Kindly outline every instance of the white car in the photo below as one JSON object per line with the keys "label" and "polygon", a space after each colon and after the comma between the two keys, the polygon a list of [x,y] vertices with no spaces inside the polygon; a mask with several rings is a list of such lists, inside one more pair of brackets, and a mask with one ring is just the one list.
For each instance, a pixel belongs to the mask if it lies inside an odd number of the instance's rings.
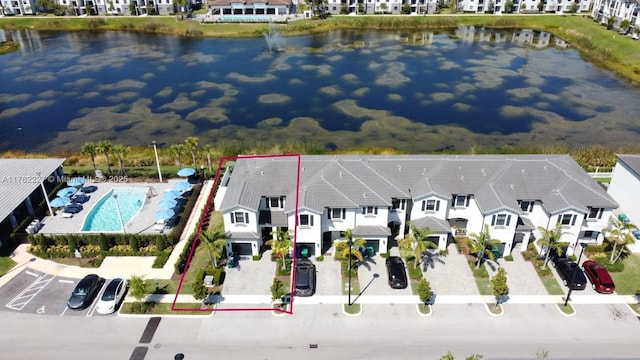
{"label": "white car", "polygon": [[121,277],[112,279],[106,287],[99,300],[96,307],[96,311],[101,314],[110,314],[116,311],[118,305],[124,297],[127,287],[127,280]]}

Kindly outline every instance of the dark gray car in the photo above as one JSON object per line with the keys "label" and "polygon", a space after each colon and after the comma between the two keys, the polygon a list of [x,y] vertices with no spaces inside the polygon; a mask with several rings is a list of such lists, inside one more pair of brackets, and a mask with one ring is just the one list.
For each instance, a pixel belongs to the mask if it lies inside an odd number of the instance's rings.
{"label": "dark gray car", "polygon": [[316,272],[315,265],[311,261],[307,260],[299,260],[296,262],[295,275],[295,296],[301,296],[306,297],[311,296],[315,293],[316,281]]}
{"label": "dark gray car", "polygon": [[104,279],[95,274],[89,274],[79,281],[67,302],[67,306],[71,309],[76,310],[84,309],[92,303],[104,283]]}

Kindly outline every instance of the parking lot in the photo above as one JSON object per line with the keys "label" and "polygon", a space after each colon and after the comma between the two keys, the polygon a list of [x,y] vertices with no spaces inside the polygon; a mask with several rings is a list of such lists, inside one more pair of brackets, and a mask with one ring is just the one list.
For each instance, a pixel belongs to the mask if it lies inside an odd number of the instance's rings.
{"label": "parking lot", "polygon": [[69,310],[66,303],[70,295],[80,279],[66,278],[43,273],[32,269],[27,268],[18,274],[2,288],[2,292],[0,292],[0,303],[4,304],[1,310],[14,312],[31,313],[46,315],[71,316],[103,316],[95,312],[95,307],[101,291],[91,305],[83,310]]}

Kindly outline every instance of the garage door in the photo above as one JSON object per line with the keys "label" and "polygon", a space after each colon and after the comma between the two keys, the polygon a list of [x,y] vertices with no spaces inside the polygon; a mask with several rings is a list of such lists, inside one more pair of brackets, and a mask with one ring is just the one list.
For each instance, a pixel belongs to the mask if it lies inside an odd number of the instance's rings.
{"label": "garage door", "polygon": [[367,240],[365,244],[365,248],[367,247],[371,247],[373,248],[375,253],[378,253],[379,251],[379,245],[380,241],[378,240]]}
{"label": "garage door", "polygon": [[296,246],[296,257],[299,258],[303,258],[315,256],[315,244],[313,243],[297,243]]}
{"label": "garage door", "polygon": [[235,252],[239,253],[241,255],[247,255],[251,256],[252,254],[252,247],[251,243],[233,243],[232,246],[232,251]]}

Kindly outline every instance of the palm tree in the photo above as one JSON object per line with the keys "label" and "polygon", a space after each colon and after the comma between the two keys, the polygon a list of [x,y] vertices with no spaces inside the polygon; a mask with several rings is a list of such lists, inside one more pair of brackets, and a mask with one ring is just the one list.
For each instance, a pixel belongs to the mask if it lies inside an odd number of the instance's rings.
{"label": "palm tree", "polygon": [[433,242],[427,240],[432,231],[428,227],[421,229],[419,229],[414,225],[410,223],[410,232],[404,239],[399,241],[398,245],[400,249],[404,250],[405,253],[409,253],[413,252],[414,256],[414,268],[417,268],[422,261],[424,252],[429,248],[438,248]]}
{"label": "palm tree", "polygon": [[117,156],[118,164],[118,174],[125,175],[126,175],[126,173],[123,164],[123,158],[126,157],[130,149],[128,146],[126,146],[119,144],[117,144],[112,147],[112,152]]}
{"label": "palm tree", "polygon": [[176,163],[178,167],[178,169],[181,169],[181,159],[182,155],[186,154],[187,149],[186,149],[185,145],[181,144],[175,144],[170,146],[169,151],[170,153],[176,157]]}
{"label": "palm tree", "polygon": [[[608,236],[604,236],[607,242],[611,243],[613,248],[610,256],[609,263],[612,264],[616,262],[620,258],[624,251],[624,246],[633,243],[635,240],[631,230],[637,230],[637,227],[629,222],[621,221],[615,218],[611,218],[611,226],[602,230]],[[621,246],[619,251],[616,255],[617,246]]]}
{"label": "palm tree", "polygon": [[561,243],[560,240],[562,236],[569,233],[561,231],[562,224],[559,221],[553,229],[546,229],[543,227],[539,226],[538,229],[541,232],[542,236],[537,242],[542,246],[547,247],[547,251],[545,256],[545,260],[543,264],[542,269],[546,268],[551,251],[556,251],[558,256],[562,253],[562,249],[567,243]]}
{"label": "palm tree", "polygon": [[111,170],[109,160],[109,153],[112,149],[113,145],[112,144],[109,140],[100,140],[96,145],[96,150],[97,152],[101,152],[104,154],[106,166],[107,166],[107,171],[111,174]]}
{"label": "palm tree", "polygon": [[91,159],[92,166],[94,171],[96,170],[95,156],[96,154],[96,144],[92,142],[86,142],[82,145],[81,150],[81,154],[84,155],[89,155]]}
{"label": "palm tree", "polygon": [[485,224],[484,230],[479,233],[470,233],[469,236],[470,240],[469,245],[470,251],[477,254],[477,262],[476,269],[479,269],[481,263],[485,256],[494,261],[494,256],[491,250],[493,247],[499,245],[501,242],[498,240],[491,239],[489,232],[489,226]]}
{"label": "palm tree", "polygon": [[[364,259],[362,253],[360,249],[364,247],[366,243],[366,240],[362,238],[353,239],[352,229],[347,229],[344,233],[344,239],[334,242],[334,246],[336,247],[336,254],[339,259],[344,259],[348,258],[350,254],[354,257],[359,261],[363,261]],[[351,243],[351,246],[348,244]]]}
{"label": "palm tree", "polygon": [[276,237],[277,238],[269,240],[264,244],[271,246],[271,250],[273,254],[282,259],[282,269],[286,268],[285,259],[288,254],[290,249],[294,245],[290,237],[291,236],[290,231],[286,230],[279,229],[271,233],[272,237],[275,233]]}
{"label": "palm tree", "polygon": [[213,172],[212,171],[212,165],[211,156],[212,146],[208,144],[204,145],[203,145],[202,149],[204,153],[206,156],[209,173]]}
{"label": "palm tree", "polygon": [[219,227],[211,227],[207,231],[200,234],[200,237],[205,243],[209,252],[212,262],[212,266],[215,268],[219,266],[217,262],[223,255],[223,250],[226,248],[227,244],[226,236],[223,229]]}
{"label": "palm tree", "polygon": [[196,137],[189,137],[184,140],[184,141],[186,149],[190,151],[192,158],[193,168],[197,170],[196,161],[196,156],[198,144],[198,138]]}

